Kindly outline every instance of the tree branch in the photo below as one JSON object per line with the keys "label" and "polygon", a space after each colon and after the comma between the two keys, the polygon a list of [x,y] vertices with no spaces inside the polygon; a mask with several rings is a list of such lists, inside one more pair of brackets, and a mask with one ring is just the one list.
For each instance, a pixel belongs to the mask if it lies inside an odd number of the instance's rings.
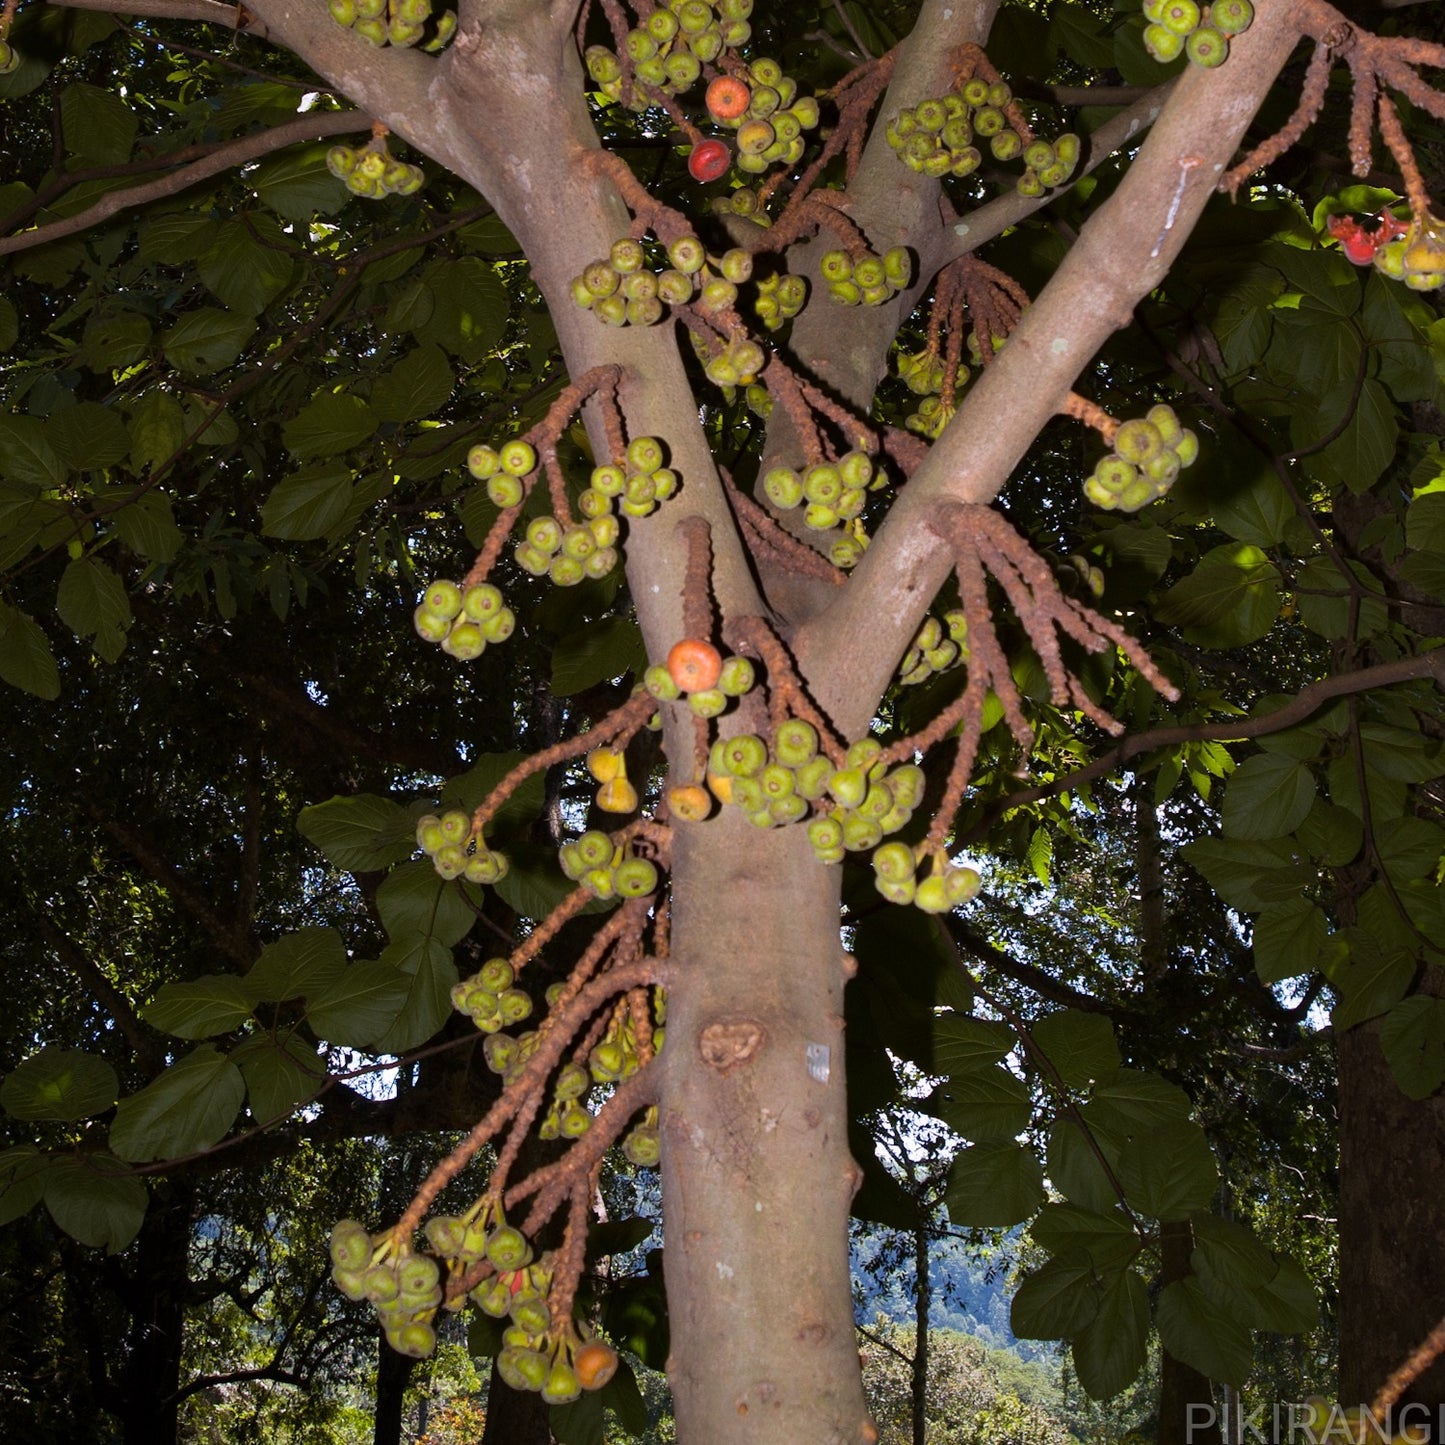
{"label": "tree branch", "polygon": [[1255,113],[1299,39],[1298,6],[1285,1],[1259,10],[1254,24],[1232,46],[1229,64],[1209,71],[1192,65],[1178,80],[1156,124],[1117,190],[1084,226],[1079,239],[1010,337],[1009,343],[971,385],[958,412],[896,501],[847,585],[794,639],[796,658],[818,701],[848,737],[861,735],[928,606],[951,570],[951,551],[930,527],[931,511],[941,502],[986,503],[992,500],[1100,346],[1132,317],[1133,306],[1165,277],[1211,196]]}
{"label": "tree branch", "polygon": [[240,4],[227,4],[220,0],[48,0],[54,6],[100,12],[172,19],[213,24],[263,37],[267,34],[265,26],[256,22],[256,17]]}
{"label": "tree branch", "polygon": [[264,131],[253,133],[215,148],[209,155],[157,180],[109,193],[78,214],[0,239],[0,255],[16,253],[79,233],[123,211],[163,197],[173,196],[198,182],[293,144],[366,129],[371,120],[359,111],[313,112]]}
{"label": "tree branch", "polygon": [[1044,783],[1012,793],[995,805],[977,824],[955,840],[960,848],[985,837],[1000,817],[1025,804],[1074,790],[1115,770],[1130,759],[1154,750],[1187,742],[1216,741],[1241,741],[1276,733],[1300,724],[1333,699],[1404,682],[1431,678],[1445,691],[1445,647],[1437,647],[1423,654],[1331,675],[1307,686],[1289,702],[1273,712],[1241,721],[1177,725],[1128,736],[1084,767]]}

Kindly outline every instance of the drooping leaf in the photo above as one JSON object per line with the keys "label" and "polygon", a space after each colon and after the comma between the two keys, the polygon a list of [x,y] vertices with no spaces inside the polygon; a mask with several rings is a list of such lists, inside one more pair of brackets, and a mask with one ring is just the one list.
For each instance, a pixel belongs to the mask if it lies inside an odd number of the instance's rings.
{"label": "drooping leaf", "polygon": [[376,902],[383,924],[393,939],[408,933],[432,937],[445,949],[461,941],[475,924],[477,913],[465,890],[467,885],[442,879],[429,859],[421,859],[395,867],[376,893]]}
{"label": "drooping leaf", "polygon": [[300,997],[313,997],[339,981],[346,967],[345,949],[340,935],[334,928],[310,926],[282,936],[267,946],[245,977],[245,989],[250,998],[258,1002],[278,1003]]}
{"label": "drooping leaf", "polygon": [[428,934],[405,934],[395,938],[382,953],[381,961],[399,970],[406,981],[406,991],[401,1009],[387,1030],[375,1040],[375,1048],[382,1053],[400,1053],[416,1047],[433,1036],[452,1013],[451,992],[460,979],[450,949]]}
{"label": "drooping leaf", "polygon": [[1095,1211],[1073,1204],[1049,1203],[1042,1208],[1030,1228],[1031,1235],[1038,1245],[1057,1257],[1079,1256],[1088,1258],[1100,1274],[1120,1269],[1136,1256],[1143,1246],[1127,1216],[1118,1209]]}
{"label": "drooping leaf", "polygon": [[1096,1212],[1105,1212],[1118,1202],[1118,1193],[1105,1165],[1111,1169],[1117,1160],[1118,1149],[1102,1136],[1087,1136],[1082,1128],[1070,1120],[1059,1119],[1049,1128],[1046,1161],[1049,1182],[1068,1202]]}
{"label": "drooping leaf", "polygon": [[411,988],[411,980],[390,962],[374,960],[351,964],[336,982],[323,988],[307,1002],[307,1019],[315,1034],[333,1046],[367,1048],[391,1027],[405,1005]]}
{"label": "drooping leaf", "polygon": [[250,317],[212,307],[203,307],[186,314],[161,337],[166,358],[180,371],[201,375],[209,374],[228,366],[236,360],[254,335],[257,323]]}
{"label": "drooping leaf", "polygon": [[934,1091],[930,1099],[930,1110],[964,1138],[980,1143],[1013,1138],[1027,1126],[1031,1113],[1031,1102],[1027,1085],[1004,1067],[996,1065],[986,1070],[973,1069],[951,1077]]}
{"label": "drooping leaf", "polygon": [[318,395],[283,427],[283,436],[288,448],[298,460],[305,461],[320,458],[334,458],[367,440],[376,432],[378,416],[363,398],[347,393],[328,392]]}
{"label": "drooping leaf", "polygon": [[1007,1142],[975,1145],[961,1150],[951,1164],[945,1203],[954,1226],[1007,1227],[1027,1220],[1044,1200],[1043,1169],[1034,1151],[1025,1146]]}
{"label": "drooping leaf", "polygon": [[1096,1272],[1086,1256],[1071,1256],[1049,1260],[1021,1281],[1011,1301],[1010,1322],[1013,1331],[1019,1338],[1064,1339],[1076,1336],[1093,1320],[1099,1309],[1100,1294]]}
{"label": "drooping leaf", "polygon": [[141,1091],[120,1101],[109,1133],[112,1150],[121,1158],[133,1162],[176,1157],[208,1149],[227,1133],[243,1103],[245,1087],[241,1072],[211,1044],[204,1044],[169,1067]]}
{"label": "drooping leaf", "polygon": [[1228,648],[1256,641],[1269,631],[1278,613],[1281,599],[1278,573],[1266,554],[1254,545],[1241,543],[1219,546],[1204,557],[1192,573],[1166,592],[1158,601],[1155,614],[1161,622],[1179,627],[1187,641],[1207,648]]}
{"label": "drooping leaf", "polygon": [[1157,1309],[1157,1320],[1161,1341],[1171,1355],[1210,1378],[1240,1387],[1248,1376],[1253,1356],[1253,1348],[1249,1330],[1232,1317],[1209,1297],[1195,1280],[1187,1278],[1167,1284],[1161,1293]]}
{"label": "drooping leaf", "polygon": [[933,1025],[932,1071],[952,1077],[981,1070],[989,1070],[1008,1055],[1016,1042],[1009,1026],[995,1020],[981,1019],[953,1012],[939,1014]]}
{"label": "drooping leaf", "polygon": [[1381,1024],[1380,1043],[1396,1083],[1407,1096],[1413,1099],[1424,1099],[1437,1091],[1445,1081],[1445,1000],[1428,995],[1418,994],[1401,1000],[1387,1012]]}
{"label": "drooping leaf", "polygon": [[1316,798],[1316,782],[1309,768],[1289,757],[1263,752],[1246,760],[1235,772],[1226,789],[1222,816],[1226,838],[1261,841],[1285,836],[1305,820]]}
{"label": "drooping leaf", "polygon": [[61,693],[58,666],[48,639],[43,630],[35,620],[18,609],[0,601],[0,678],[8,684],[47,700],[54,700]]}
{"label": "drooping leaf", "polygon": [[168,982],[162,985],[154,1000],[142,1010],[142,1015],[153,1027],[182,1038],[201,1039],[229,1032],[250,1017],[254,1001],[243,979],[235,975],[217,974],[186,982]]}
{"label": "drooping leaf", "polygon": [[1031,1030],[1035,1044],[1040,1048],[1065,1085],[1074,1088],[1083,1088],[1096,1080],[1105,1080],[1113,1076],[1120,1067],[1121,1059],[1112,1026],[1107,1016],[1074,1009],[1065,1009],[1044,1015],[1033,1023]]}
{"label": "drooping leaf", "polygon": [[83,1050],[46,1047],[23,1061],[7,1074],[0,1088],[0,1106],[15,1119],[31,1121],[76,1121],[105,1111],[115,1102],[120,1087],[115,1070],[107,1061]]}
{"label": "drooping leaf", "polygon": [[1328,937],[1328,922],[1320,907],[1302,897],[1291,903],[1272,904],[1255,919],[1252,944],[1256,971],[1262,982],[1270,984],[1311,971],[1319,965]]}
{"label": "drooping leaf", "polygon": [[1108,1399],[1126,1389],[1138,1376],[1145,1363],[1149,1324],[1149,1307],[1144,1281],[1134,1270],[1123,1270],[1106,1280],[1100,1292],[1099,1307],[1092,1320],[1072,1340],[1072,1356],[1081,1386],[1093,1399]]}
{"label": "drooping leaf", "polygon": [[140,1179],[128,1173],[123,1162],[110,1154],[63,1155],[52,1160],[44,1175],[45,1205],[59,1228],[83,1244],[117,1253],[130,1244],[141,1228],[148,1203],[148,1192]]}
{"label": "drooping leaf", "polygon": [[266,535],[293,541],[308,540],[324,537],[336,529],[351,508],[354,486],[350,469],[335,461],[319,461],[303,467],[281,482],[272,490],[261,511],[262,532]]}
{"label": "drooping leaf", "polygon": [[407,422],[430,415],[445,403],[455,384],[453,369],[442,351],[437,346],[421,346],[409,353],[373,384],[369,407],[382,422]]}
{"label": "drooping leaf", "polygon": [[267,1124],[287,1116],[294,1108],[315,1096],[326,1074],[324,1061],[295,1035],[283,1040],[270,1033],[261,1033],[251,1037],[230,1053],[231,1060],[241,1071],[252,1116],[258,1124]]}
{"label": "drooping leaf", "polygon": [[551,690],[558,697],[573,696],[599,683],[631,673],[640,676],[648,661],[638,626],[631,618],[613,617],[582,625],[567,634],[553,651]]}
{"label": "drooping leaf", "polygon": [[407,811],[391,800],[372,795],[359,794],[348,797],[339,796],[304,809],[298,820],[298,830],[338,867],[356,871],[369,871],[385,868],[410,856],[415,850],[415,826]]}
{"label": "drooping leaf", "polygon": [[1174,1120],[1135,1135],[1119,1151],[1116,1173],[1130,1205],[1138,1212],[1160,1219],[1173,1220],[1186,1218],[1194,1211],[1208,1206],[1218,1186],[1218,1167],[1200,1126],[1190,1120]]}

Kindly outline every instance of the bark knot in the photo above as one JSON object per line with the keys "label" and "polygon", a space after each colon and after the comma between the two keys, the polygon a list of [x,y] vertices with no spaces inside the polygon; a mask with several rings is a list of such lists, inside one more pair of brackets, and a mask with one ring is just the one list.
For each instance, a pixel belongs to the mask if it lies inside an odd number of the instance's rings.
{"label": "bark knot", "polygon": [[761,1026],[754,1021],[745,1019],[711,1024],[702,1031],[699,1042],[700,1054],[705,1063],[724,1075],[751,1059],[761,1048],[765,1035]]}

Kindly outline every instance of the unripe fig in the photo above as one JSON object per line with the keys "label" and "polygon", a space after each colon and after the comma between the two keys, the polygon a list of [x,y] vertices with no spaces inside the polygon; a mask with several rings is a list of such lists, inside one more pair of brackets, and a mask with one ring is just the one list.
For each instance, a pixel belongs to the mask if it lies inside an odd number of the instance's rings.
{"label": "unripe fig", "polygon": [[1189,34],[1185,43],[1186,53],[1192,62],[1204,68],[1215,68],[1227,58],[1229,43],[1224,34],[1213,26],[1201,25]]}
{"label": "unripe fig", "polygon": [[486,483],[487,495],[494,505],[503,510],[520,505],[525,495],[524,485],[521,479],[509,473],[500,473],[489,478]]}
{"label": "unripe fig", "polygon": [[726,659],[719,677],[718,686],[728,697],[741,697],[751,691],[755,682],[755,670],[751,661],[745,657],[733,655]]}
{"label": "unripe fig", "polygon": [[420,1320],[413,1319],[386,1331],[387,1343],[398,1353],[411,1358],[426,1358],[434,1351],[436,1343],[435,1329],[429,1324]]}
{"label": "unripe fig", "polygon": [[537,465],[537,455],[531,444],[521,439],[516,439],[505,444],[499,451],[499,458],[502,469],[516,476],[525,476],[535,470]]}
{"label": "unripe fig", "polygon": [[781,509],[792,509],[801,504],[804,496],[802,479],[791,468],[780,466],[768,470],[763,479],[763,490],[773,505]]}
{"label": "unripe fig", "polygon": [[531,1262],[533,1254],[531,1246],[524,1235],[512,1226],[500,1225],[488,1235],[486,1250],[486,1257],[498,1271],[509,1272],[521,1269]]}
{"label": "unripe fig", "polygon": [[803,719],[789,719],[778,726],[775,732],[772,751],[778,762],[791,769],[795,769],[810,761],[817,754],[818,736],[815,728]]}
{"label": "unripe fig", "polygon": [[372,1248],[370,1235],[359,1222],[352,1220],[341,1220],[334,1225],[330,1237],[330,1254],[333,1264],[340,1269],[353,1272],[361,1270],[370,1263]]}
{"label": "unripe fig", "polygon": [[423,604],[415,609],[413,615],[414,628],[420,637],[427,642],[440,643],[444,641],[451,629],[451,621],[434,613]]}
{"label": "unripe fig", "polygon": [[819,754],[794,769],[795,777],[795,787],[799,795],[810,800],[817,800],[825,797],[833,771],[832,764],[825,755]]}

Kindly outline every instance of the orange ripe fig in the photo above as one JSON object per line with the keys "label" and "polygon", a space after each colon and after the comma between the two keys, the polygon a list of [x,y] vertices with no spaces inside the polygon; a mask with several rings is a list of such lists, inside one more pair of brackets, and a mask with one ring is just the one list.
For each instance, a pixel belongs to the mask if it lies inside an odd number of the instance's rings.
{"label": "orange ripe fig", "polygon": [[704,183],[716,180],[728,172],[732,159],[730,150],[723,141],[716,139],[705,139],[695,146],[688,159],[688,170],[695,180]]}
{"label": "orange ripe fig", "polygon": [[700,821],[706,818],[711,809],[712,799],[707,789],[699,785],[694,784],[671,788],[667,795],[669,807],[674,816],[685,821]]}
{"label": "orange ripe fig", "polygon": [[732,75],[720,75],[708,84],[705,96],[706,107],[713,118],[721,123],[738,120],[746,113],[751,102],[751,93],[748,86],[741,80]]}
{"label": "orange ripe fig", "polygon": [[722,658],[718,650],[709,643],[698,639],[683,639],[670,650],[666,663],[669,674],[682,692],[693,693],[714,688],[721,674]]}
{"label": "orange ripe fig", "polygon": [[594,1390],[602,1388],[613,1376],[618,1366],[618,1354],[607,1344],[599,1340],[592,1340],[582,1346],[576,1353],[574,1360],[574,1371],[583,1389]]}

